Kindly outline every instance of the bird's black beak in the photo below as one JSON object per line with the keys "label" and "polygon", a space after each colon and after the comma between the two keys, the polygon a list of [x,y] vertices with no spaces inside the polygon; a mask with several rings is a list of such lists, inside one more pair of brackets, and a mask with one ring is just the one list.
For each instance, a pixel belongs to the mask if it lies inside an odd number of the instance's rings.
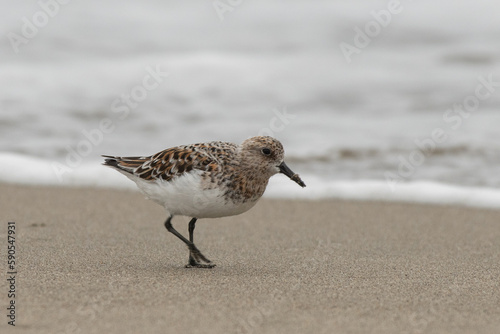
{"label": "bird's black beak", "polygon": [[286,162],[282,162],[278,167],[280,171],[280,173],[282,173],[289,177],[290,179],[294,181],[302,187],[306,187],[305,183],[300,179],[299,175],[294,173],[285,163]]}

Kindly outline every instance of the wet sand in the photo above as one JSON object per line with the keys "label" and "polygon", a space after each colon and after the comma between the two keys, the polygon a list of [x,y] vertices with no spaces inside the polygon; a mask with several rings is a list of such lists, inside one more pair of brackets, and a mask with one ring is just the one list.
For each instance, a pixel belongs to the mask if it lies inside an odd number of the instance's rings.
{"label": "wet sand", "polygon": [[[218,266],[213,269],[184,269],[188,255],[187,247],[164,229],[165,211],[138,193],[119,190],[34,187],[0,184],[2,271],[6,278],[7,221],[16,221],[16,328],[7,325],[8,285],[4,278],[0,284],[2,312],[0,327],[2,333],[327,333],[498,333],[500,324],[500,211],[457,207],[378,202],[263,200],[249,212],[235,217],[199,220],[195,234],[195,242],[200,250]],[[188,218],[176,217],[173,225],[186,236]]]}

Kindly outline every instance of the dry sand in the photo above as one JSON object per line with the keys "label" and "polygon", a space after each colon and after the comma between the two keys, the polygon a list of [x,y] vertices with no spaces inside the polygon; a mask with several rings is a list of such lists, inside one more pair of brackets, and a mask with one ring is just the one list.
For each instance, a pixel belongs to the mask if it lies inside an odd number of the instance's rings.
{"label": "dry sand", "polygon": [[[2,277],[6,277],[7,221],[15,221],[18,268],[16,283],[16,328],[7,325],[7,282],[3,278],[0,284],[1,318],[0,333],[380,333],[500,333],[500,211],[443,206],[325,200],[316,202],[263,200],[252,210],[240,216],[198,221],[195,236],[196,244],[205,255],[218,265],[213,269],[184,269],[188,253],[186,247],[163,227],[164,210],[137,193],[113,190],[25,187],[2,184],[0,190]],[[180,232],[187,234],[187,218],[177,217],[174,224]]]}

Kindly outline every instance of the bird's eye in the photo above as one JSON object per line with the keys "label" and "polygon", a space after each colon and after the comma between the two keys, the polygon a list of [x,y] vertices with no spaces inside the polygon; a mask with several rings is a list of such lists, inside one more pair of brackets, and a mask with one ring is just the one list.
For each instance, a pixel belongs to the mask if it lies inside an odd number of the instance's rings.
{"label": "bird's eye", "polygon": [[261,152],[265,155],[269,155],[271,154],[271,150],[268,148],[263,148]]}

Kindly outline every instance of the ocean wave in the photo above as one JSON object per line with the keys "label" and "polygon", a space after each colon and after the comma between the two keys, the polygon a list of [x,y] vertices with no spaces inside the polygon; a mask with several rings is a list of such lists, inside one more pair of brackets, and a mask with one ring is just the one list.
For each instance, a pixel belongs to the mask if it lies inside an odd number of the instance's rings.
{"label": "ocean wave", "polygon": [[304,163],[306,162],[311,163],[315,162],[320,163],[327,163],[342,160],[377,159],[384,159],[388,157],[408,154],[413,150],[419,150],[429,157],[443,157],[445,156],[456,157],[461,155],[470,157],[475,156],[479,157],[491,155],[493,151],[497,151],[493,148],[481,147],[475,147],[464,144],[456,144],[458,145],[437,146],[431,149],[424,147],[420,148],[416,145],[412,148],[401,148],[393,147],[385,149],[370,148],[340,148],[330,149],[319,154],[308,154],[304,151],[304,155],[300,155],[300,152],[294,152],[294,155],[288,155],[287,158],[290,162]]}
{"label": "ocean wave", "polygon": [[[425,181],[391,184],[382,180],[367,180],[349,181],[325,180],[316,175],[310,174],[303,174],[302,178],[307,185],[306,189],[299,187],[283,175],[272,177],[264,197],[270,198],[314,200],[329,199],[337,199],[377,201],[406,202],[469,206],[487,208],[500,208],[500,190],[491,188],[465,187]],[[135,184],[122,175],[102,165],[98,162],[83,164],[61,176],[54,162],[28,156],[10,153],[0,153],[0,182],[27,185],[75,187],[100,187],[120,189],[136,189]]]}
{"label": "ocean wave", "polygon": [[289,198],[314,200],[327,199],[338,199],[372,201],[382,201],[450,205],[455,205],[488,208],[500,208],[500,190],[491,188],[465,187],[428,181],[418,181],[398,184],[394,185],[382,180],[335,181],[324,182],[321,178],[313,175],[300,176],[308,186],[303,189],[297,189],[285,179],[271,179],[265,195],[270,198]]}

